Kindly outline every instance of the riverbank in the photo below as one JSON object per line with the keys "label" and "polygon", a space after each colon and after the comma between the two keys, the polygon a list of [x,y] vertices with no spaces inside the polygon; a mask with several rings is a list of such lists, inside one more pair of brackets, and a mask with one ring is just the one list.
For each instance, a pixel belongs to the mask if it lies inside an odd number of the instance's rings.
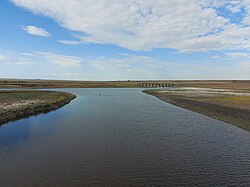
{"label": "riverbank", "polygon": [[55,110],[67,104],[76,97],[74,94],[64,92],[48,91],[41,91],[31,90],[33,91],[28,90],[24,91],[25,90],[0,90],[0,125],[1,125],[7,122],[12,121],[26,117],[27,117],[41,113],[45,113],[50,111]]}
{"label": "riverbank", "polygon": [[219,119],[219,120],[227,122],[244,129],[250,131],[250,91],[236,90],[221,89],[199,88],[174,88],[167,90],[147,90],[143,91],[143,92],[154,96],[164,101],[180,107],[204,114],[213,118]]}

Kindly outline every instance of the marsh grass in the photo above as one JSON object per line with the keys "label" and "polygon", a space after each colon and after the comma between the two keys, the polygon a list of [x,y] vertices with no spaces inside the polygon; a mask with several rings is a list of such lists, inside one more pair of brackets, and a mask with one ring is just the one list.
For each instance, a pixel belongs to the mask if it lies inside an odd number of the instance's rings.
{"label": "marsh grass", "polygon": [[4,90],[0,91],[0,124],[6,123],[6,122],[37,114],[51,111],[56,109],[68,103],[77,96],[74,95],[74,94],[63,92],[48,91],[26,90],[18,91],[20,90],[13,90],[3,91]]}

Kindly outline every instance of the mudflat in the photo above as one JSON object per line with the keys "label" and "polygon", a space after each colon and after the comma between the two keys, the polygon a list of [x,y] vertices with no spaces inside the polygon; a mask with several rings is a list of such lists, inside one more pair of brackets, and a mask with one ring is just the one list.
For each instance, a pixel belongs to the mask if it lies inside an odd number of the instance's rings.
{"label": "mudflat", "polygon": [[48,91],[25,90],[1,90],[0,93],[0,125],[5,123],[7,122],[37,114],[51,111],[63,106],[68,103],[76,97],[74,94],[64,92]]}
{"label": "mudflat", "polygon": [[250,92],[247,90],[237,90],[223,89],[201,88],[185,87],[183,88],[174,88],[167,90],[144,90],[145,93],[153,95],[162,100],[167,102],[193,111],[198,112],[217,119],[227,122],[244,129],[250,131]]}

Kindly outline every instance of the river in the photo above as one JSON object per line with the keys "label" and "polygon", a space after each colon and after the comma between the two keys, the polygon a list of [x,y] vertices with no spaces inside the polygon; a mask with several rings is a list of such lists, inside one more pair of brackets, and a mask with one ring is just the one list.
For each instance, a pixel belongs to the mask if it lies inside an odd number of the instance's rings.
{"label": "river", "polygon": [[57,89],[77,94],[77,98],[67,105],[55,111],[8,123],[0,127],[0,186],[196,186],[250,186],[250,133],[237,127],[188,110],[173,106],[149,95],[142,93],[140,89]]}

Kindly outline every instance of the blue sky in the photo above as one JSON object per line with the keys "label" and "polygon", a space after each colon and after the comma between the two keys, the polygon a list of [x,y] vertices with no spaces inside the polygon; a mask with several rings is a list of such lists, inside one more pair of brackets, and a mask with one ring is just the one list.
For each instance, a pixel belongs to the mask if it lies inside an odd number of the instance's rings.
{"label": "blue sky", "polygon": [[8,1],[2,0],[0,4],[0,78],[22,78],[61,79],[94,80],[119,80],[178,79],[250,79],[250,0],[224,0],[220,1],[212,0],[182,0],[178,1],[130,0],[84,0],[80,1],[74,0],[16,0]]}

